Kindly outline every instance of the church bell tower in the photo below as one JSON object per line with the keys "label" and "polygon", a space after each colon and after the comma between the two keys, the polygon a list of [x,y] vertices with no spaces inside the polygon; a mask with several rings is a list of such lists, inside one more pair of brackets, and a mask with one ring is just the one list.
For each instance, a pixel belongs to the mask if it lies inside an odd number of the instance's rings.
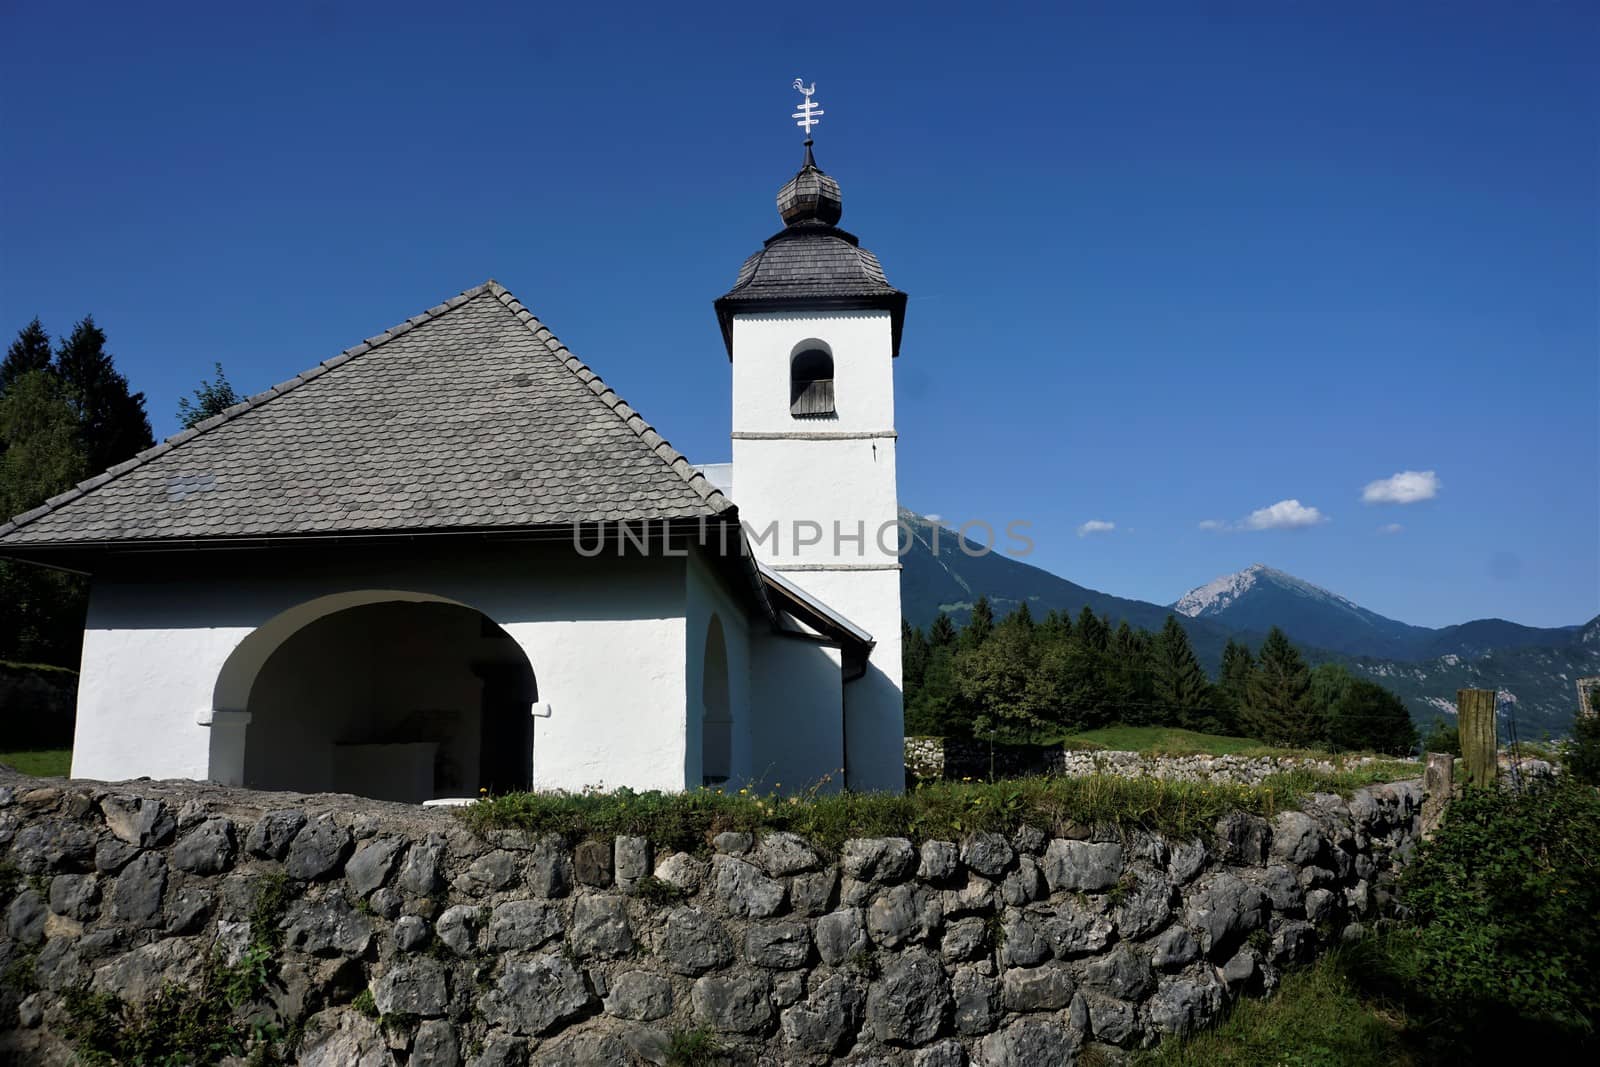
{"label": "church bell tower", "polygon": [[732,365],[732,494],[760,563],[870,633],[875,642],[864,673],[844,686],[847,786],[854,789],[903,789],[903,707],[893,368],[901,339],[907,295],[890,285],[877,258],[838,224],[843,216],[840,184],[816,165],[810,133],[821,114],[810,89],[795,81],[805,100],[794,117],[807,134],[802,168],[778,192],[777,205],[784,227],[745,261],[731,290],[714,303]]}

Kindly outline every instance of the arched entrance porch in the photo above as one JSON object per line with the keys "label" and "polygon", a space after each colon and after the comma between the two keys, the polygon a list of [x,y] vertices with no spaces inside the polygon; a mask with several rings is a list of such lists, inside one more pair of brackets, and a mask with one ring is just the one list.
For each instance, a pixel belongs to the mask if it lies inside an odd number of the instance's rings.
{"label": "arched entrance porch", "polygon": [[219,675],[213,702],[212,777],[253,788],[343,792],[401,801],[476,795],[481,788],[502,792],[531,786],[533,731],[530,709],[537,696],[535,672],[519,645],[491,619],[471,607],[425,594],[372,591],[322,598],[291,609],[254,631],[236,648]]}

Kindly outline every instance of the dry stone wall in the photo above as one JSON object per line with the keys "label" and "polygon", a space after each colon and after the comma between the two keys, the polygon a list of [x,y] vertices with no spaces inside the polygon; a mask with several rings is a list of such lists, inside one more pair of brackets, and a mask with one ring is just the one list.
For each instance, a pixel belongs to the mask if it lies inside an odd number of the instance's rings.
{"label": "dry stone wall", "polygon": [[506,831],[475,837],[451,813],[333,796],[258,793],[175,783],[68,783],[0,778],[0,861],[11,874],[0,969],[12,978],[0,998],[0,1055],[35,1064],[73,1063],[68,992],[83,988],[136,1002],[197,978],[211,953],[232,960],[261,940],[261,887],[276,891],[274,976],[256,1020],[299,1030],[289,1057],[308,1066],[665,1064],[675,1047],[685,1063],[1035,1067],[1073,1063],[1091,1045],[1113,1062],[1127,1050],[1205,1025],[1237,995],[1271,990],[1284,968],[1366,928],[1387,906],[1394,872],[1416,843],[1421,794],[1416,782],[1376,787],[1344,800],[1329,794],[1271,821],[1238,812],[1193,840],[1081,827],[1056,837],[1037,827],[947,840],[852,839],[833,855],[789,833],[720,833],[699,854],[657,852],[641,837],[573,842]]}
{"label": "dry stone wall", "polygon": [[[1275,775],[1304,770],[1327,774],[1395,760],[1387,757],[1361,756],[1338,759],[1288,756],[1191,755],[1171,756],[1112,750],[1077,751],[1057,745],[992,745],[978,738],[907,737],[904,760],[909,780],[960,779],[988,780],[992,776],[1047,775],[1073,777],[1108,775],[1129,778],[1155,778],[1184,781],[1207,781],[1254,786]],[[1416,760],[1419,777],[1423,766]]]}

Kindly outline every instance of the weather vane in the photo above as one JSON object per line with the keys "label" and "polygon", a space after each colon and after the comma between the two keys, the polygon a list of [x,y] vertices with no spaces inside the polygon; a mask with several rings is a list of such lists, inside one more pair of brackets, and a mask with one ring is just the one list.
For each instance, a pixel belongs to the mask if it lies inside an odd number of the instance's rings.
{"label": "weather vane", "polygon": [[805,131],[807,145],[811,142],[811,129],[820,123],[820,119],[825,113],[812,98],[816,90],[814,81],[810,86],[806,86],[798,76],[793,83],[793,88],[803,94],[805,99],[799,106],[800,110],[796,111],[791,117],[797,120],[795,124]]}

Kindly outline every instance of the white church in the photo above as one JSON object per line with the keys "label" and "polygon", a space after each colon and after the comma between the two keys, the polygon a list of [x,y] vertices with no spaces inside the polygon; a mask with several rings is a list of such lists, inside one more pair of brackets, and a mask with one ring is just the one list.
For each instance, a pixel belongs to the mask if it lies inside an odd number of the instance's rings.
{"label": "white church", "polygon": [[784,227],[747,260],[715,309],[732,367],[732,463],[695,468],[503,286],[491,281],[459,294],[0,525],[0,556],[91,575],[71,774],[92,779],[191,778],[264,789],[340,792],[414,802],[520,789],[687,789],[713,784],[900,790],[904,782],[893,369],[907,304],[872,254],[842,228],[839,184],[816,167],[808,138],[804,167],[777,194]]}

